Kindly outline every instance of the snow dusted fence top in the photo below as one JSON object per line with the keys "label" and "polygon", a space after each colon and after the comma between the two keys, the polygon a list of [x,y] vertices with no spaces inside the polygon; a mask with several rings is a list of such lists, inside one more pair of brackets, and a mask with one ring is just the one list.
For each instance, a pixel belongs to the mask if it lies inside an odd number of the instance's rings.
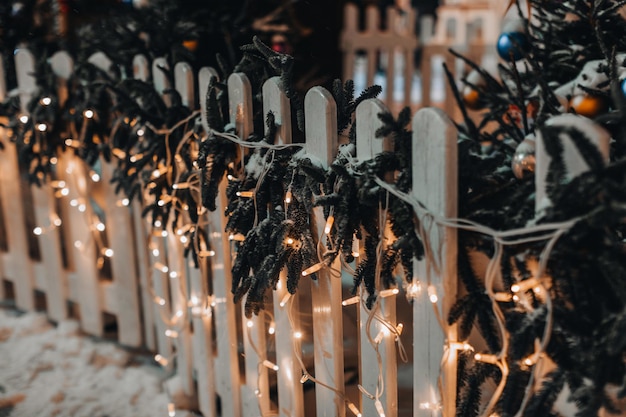
{"label": "snow dusted fence top", "polygon": [[[176,376],[167,383],[179,407],[195,407],[205,416],[310,416],[315,408],[317,416],[372,415],[398,416],[406,402],[406,390],[412,391],[412,415],[427,417],[455,415],[456,377],[456,352],[464,344],[456,340],[456,329],[442,321],[456,297],[456,229],[449,227],[426,227],[424,237],[436,251],[437,267],[425,260],[415,264],[415,281],[391,292],[378,283],[381,302],[369,310],[360,296],[356,308],[343,305],[347,294],[342,278],[323,271],[317,281],[301,280],[296,296],[287,296],[285,278],[282,274],[269,310],[248,320],[231,298],[231,265],[236,253],[226,232],[226,177],[220,183],[216,212],[203,212],[200,223],[208,235],[213,253],[200,260],[199,269],[189,265],[181,238],[172,232],[186,220],[180,215],[174,224],[155,226],[152,218],[141,218],[142,207],[152,202],[147,194],[131,205],[109,185],[113,166],[102,159],[90,167],[68,150],[58,160],[52,181],[40,187],[27,185],[21,177],[26,167],[19,166],[16,146],[8,140],[7,129],[1,129],[0,138],[5,149],[0,154],[0,298],[14,298],[18,308],[26,310],[45,309],[52,320],[64,320],[76,309],[83,330],[94,335],[103,335],[112,314],[117,320],[119,342],[132,346],[145,345],[158,354],[154,357],[162,366],[176,366]],[[416,213],[423,224],[432,223],[432,215],[455,218],[457,207],[457,131],[441,110],[422,109],[413,116],[413,195],[432,214]],[[328,91],[316,86],[305,95],[305,152],[328,166],[338,151],[336,104]],[[357,128],[356,159],[364,162],[388,148],[389,143],[375,137],[385,105],[376,99],[362,102],[356,111]],[[228,80],[230,120],[245,139],[252,129],[252,91],[244,74],[232,74]],[[291,104],[274,77],[263,86],[263,112],[273,111],[278,123],[276,143],[291,143]],[[217,76],[214,70],[202,69],[196,77],[188,64],[175,65],[175,88],[192,110],[199,107],[196,97],[204,97],[211,77]],[[33,79],[34,59],[24,48],[17,53],[18,89],[23,107],[37,89]],[[141,55],[134,60],[134,77],[152,81],[160,92],[168,88],[166,76],[155,68],[168,65],[164,59],[151,64]],[[413,379],[406,387],[399,376],[397,341],[413,346],[408,366]],[[68,55],[62,52],[51,58],[62,91],[74,65]],[[324,213],[316,208],[311,229],[320,241],[325,240]],[[401,336],[388,329],[398,329],[403,312],[411,311],[412,323]],[[539,138],[537,165],[541,173],[548,161]],[[111,65],[104,55],[98,54],[90,60],[105,70]],[[359,389],[345,375],[353,375],[357,368]],[[572,175],[587,169],[575,160]],[[405,295],[414,301],[410,304],[396,294]],[[538,190],[544,178],[537,176]],[[35,302],[45,298],[44,307]],[[306,381],[315,382],[313,391]],[[0,79],[0,92],[6,91]]]}

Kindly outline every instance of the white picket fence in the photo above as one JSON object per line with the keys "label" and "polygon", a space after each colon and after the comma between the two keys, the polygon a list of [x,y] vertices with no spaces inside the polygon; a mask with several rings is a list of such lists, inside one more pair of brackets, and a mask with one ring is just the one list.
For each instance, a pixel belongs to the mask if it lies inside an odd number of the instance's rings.
{"label": "white picket fence", "polygon": [[[441,108],[455,120],[460,114],[441,65],[445,63],[459,85],[462,78],[468,72],[465,64],[448,52],[453,49],[493,72],[497,63],[495,47],[503,14],[502,9],[460,9],[454,6],[441,6],[438,10],[438,20],[436,25],[432,16],[417,16],[415,9],[399,11],[395,6],[386,9],[386,30],[381,29],[382,21],[378,6],[368,6],[365,11],[365,30],[359,30],[359,10],[355,4],[347,4],[344,11],[344,23],[340,43],[343,54],[343,69],[344,79],[354,79],[357,92],[376,83],[383,87],[383,100],[394,112],[406,106],[416,109],[433,106]],[[422,49],[418,68],[414,68],[414,55],[418,49]],[[415,33],[415,19],[419,19],[420,34]]]}
{"label": "white picket fence", "polygon": [[[456,327],[440,323],[456,297],[456,228],[434,227],[428,232],[432,248],[439,248],[437,270],[427,260],[415,263],[415,277],[429,277],[428,284],[415,281],[384,298],[371,312],[362,304],[342,306],[342,299],[349,297],[342,280],[322,271],[317,281],[301,279],[297,295],[286,300],[285,278],[282,274],[270,311],[248,321],[230,294],[232,257],[231,242],[225,232],[226,178],[221,183],[216,212],[204,214],[213,254],[202,259],[199,270],[189,266],[182,253],[183,245],[170,227],[153,228],[151,220],[141,218],[141,202],[129,205],[108,184],[113,167],[102,159],[99,183],[83,162],[67,152],[58,162],[55,181],[40,188],[28,185],[21,179],[15,147],[2,129],[0,139],[6,148],[0,152],[0,198],[5,239],[0,252],[0,274],[3,282],[0,299],[14,297],[17,308],[30,311],[39,308],[36,295],[45,294],[45,310],[54,322],[69,317],[68,302],[76,308],[83,331],[103,336],[108,315],[117,317],[119,343],[131,346],[146,346],[157,354],[155,358],[165,366],[175,366],[176,376],[167,383],[178,405],[195,407],[205,416],[325,416],[364,415],[450,417],[455,415],[456,371]],[[435,214],[454,219],[457,211],[457,137],[455,129],[442,110],[425,108],[413,116],[413,195]],[[329,165],[338,151],[336,106],[331,94],[317,86],[305,94],[306,152]],[[368,160],[390,146],[373,135],[382,122],[375,116],[387,108],[380,100],[365,100],[357,109],[357,160]],[[228,80],[231,121],[244,138],[252,130],[252,91],[244,74],[232,74]],[[291,142],[290,103],[274,77],[263,86],[263,112],[274,111],[279,128],[276,143]],[[204,97],[213,69],[202,69],[196,77],[200,95],[194,89],[196,75],[186,63],[178,63],[174,69],[177,89],[190,108],[199,108],[195,96]],[[35,92],[33,55],[22,48],[15,56],[22,104]],[[153,69],[167,61],[158,59],[150,65],[144,57],[134,59],[134,77],[152,80],[161,92],[168,84],[162,72]],[[110,278],[103,279],[97,266],[100,255],[92,249],[101,238],[112,251]],[[72,69],[71,58],[62,51],[52,58],[61,90]],[[409,364],[399,364],[398,341],[409,347]],[[321,211],[314,211],[315,228],[322,237],[325,220]],[[545,175],[543,147],[538,146],[537,169]],[[100,201],[104,216],[96,221],[92,200]],[[345,375],[355,375],[349,364],[354,364],[362,390]],[[91,61],[107,69],[107,58],[100,54]],[[405,330],[399,337],[388,329],[404,324]],[[40,257],[31,256],[33,246],[39,247]],[[306,383],[307,378],[316,382],[312,389]],[[407,291],[414,303],[406,302]],[[587,169],[578,165],[573,172]],[[400,324],[399,317],[409,318]]]}

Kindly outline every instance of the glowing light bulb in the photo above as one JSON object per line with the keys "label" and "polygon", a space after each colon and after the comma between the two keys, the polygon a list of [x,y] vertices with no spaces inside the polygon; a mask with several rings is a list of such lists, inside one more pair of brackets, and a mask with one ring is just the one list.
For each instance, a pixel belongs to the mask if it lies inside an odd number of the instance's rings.
{"label": "glowing light bulb", "polygon": [[175,338],[179,337],[178,336],[178,332],[173,330],[167,329],[164,333],[166,337]]}
{"label": "glowing light bulb", "polygon": [[355,417],[362,417],[362,415],[354,403],[350,402],[348,402],[348,409],[353,413]]}
{"label": "glowing light bulb", "polygon": [[169,273],[169,277],[172,279],[174,279],[178,277],[178,273],[176,271],[172,271]]}
{"label": "glowing light bulb", "polygon": [[43,231],[44,230],[40,227],[35,227],[33,230],[33,234],[38,235],[36,236],[42,235]]}
{"label": "glowing light bulb", "polygon": [[58,227],[62,225],[62,221],[59,217],[55,217],[52,223],[53,223],[54,226]]}
{"label": "glowing light bulb", "polygon": [[68,196],[69,194],[69,188],[63,188],[60,190],[60,194],[63,196]]}
{"label": "glowing light bulb", "polygon": [[39,123],[37,126],[37,130],[39,130],[41,132],[45,132],[47,129],[47,125],[44,123]]}
{"label": "glowing light bulb", "polygon": [[358,303],[360,299],[359,296],[355,296],[348,299],[342,301],[342,305],[345,306],[352,305]]}
{"label": "glowing light bulb", "polygon": [[52,100],[50,97],[43,97],[40,101],[43,106],[47,106],[51,104]]}
{"label": "glowing light bulb", "polygon": [[145,134],[145,130],[141,128],[139,129],[138,129],[136,133],[138,134],[136,135],[140,137],[143,136]]}
{"label": "glowing light bulb", "polygon": [[84,117],[87,117],[85,118],[90,119],[94,117],[94,111],[90,109],[88,109],[83,112]]}
{"label": "glowing light bulb", "polygon": [[324,233],[326,234],[330,234],[334,221],[334,216],[332,215],[331,214],[328,218],[324,228]]}
{"label": "glowing light bulb", "polygon": [[19,119],[21,123],[25,124],[29,121],[29,117],[25,115],[21,115]]}
{"label": "glowing light bulb", "polygon": [[96,224],[96,229],[101,232],[103,232],[106,228],[105,224],[100,222]]}
{"label": "glowing light bulb", "polygon": [[271,322],[269,327],[268,329],[268,333],[271,335],[275,334],[275,323],[273,322]]}
{"label": "glowing light bulb", "polygon": [[86,205],[82,203],[78,205],[78,208],[77,206],[79,212],[85,212],[86,210]]}
{"label": "glowing light bulb", "polygon": [[101,179],[99,174],[95,172],[92,172],[91,174],[91,178],[93,182],[99,182],[100,180]]}
{"label": "glowing light bulb", "polygon": [[436,288],[434,286],[430,285],[428,288],[429,299],[432,304],[433,302],[433,304],[438,302],[438,297],[436,292]]}
{"label": "glowing light bulb", "polygon": [[279,369],[279,367],[275,364],[268,360],[264,360],[262,363],[264,366],[275,371],[278,371]]}
{"label": "glowing light bulb", "polygon": [[248,328],[252,328],[254,326],[254,322],[252,320],[248,320],[247,323],[246,322]]}
{"label": "glowing light bulb", "polygon": [[303,335],[302,332],[298,331],[296,331],[293,333],[293,337],[296,339],[301,339]]}

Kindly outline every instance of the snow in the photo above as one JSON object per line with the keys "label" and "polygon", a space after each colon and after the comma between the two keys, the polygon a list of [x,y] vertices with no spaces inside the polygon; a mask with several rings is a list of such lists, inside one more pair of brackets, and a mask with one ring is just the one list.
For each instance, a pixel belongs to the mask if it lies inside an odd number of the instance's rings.
{"label": "snow", "polygon": [[38,416],[61,417],[146,417],[167,416],[168,395],[162,388],[166,372],[150,363],[147,357],[126,351],[111,341],[98,340],[81,335],[76,321],[64,321],[55,326],[50,324],[43,314],[31,313],[20,315],[14,312],[0,309],[0,417],[33,417]]}

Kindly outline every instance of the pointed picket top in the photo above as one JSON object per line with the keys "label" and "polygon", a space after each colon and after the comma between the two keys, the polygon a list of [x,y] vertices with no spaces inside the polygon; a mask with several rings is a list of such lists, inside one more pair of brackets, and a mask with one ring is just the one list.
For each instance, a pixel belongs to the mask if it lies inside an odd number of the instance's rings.
{"label": "pointed picket top", "polygon": [[379,33],[379,28],[380,14],[378,6],[368,6],[366,9],[366,32],[373,33]]}
{"label": "pointed picket top", "polygon": [[187,62],[179,62],[175,64],[174,70],[175,88],[181,97],[182,104],[187,107],[193,110],[197,108],[195,99],[194,78],[194,73],[192,68]]}
{"label": "pointed picket top", "polygon": [[307,93],[305,97],[304,105],[306,117],[305,121],[306,143],[305,141],[306,152],[318,158],[327,166],[333,162],[338,147],[337,130],[337,107],[334,99],[330,93],[325,89],[321,87],[313,87]]}
{"label": "pointed picket top", "polygon": [[[278,408],[280,417],[304,417],[304,404],[302,384],[298,383],[301,373],[301,369],[296,357],[296,351],[301,350],[299,341],[293,341],[292,330],[299,328],[300,319],[296,313],[291,321],[287,309],[290,308],[294,311],[298,311],[298,297],[291,297],[286,305],[280,306],[287,293],[286,272],[284,268],[280,273],[280,277],[273,295],[273,302],[275,322],[275,346],[278,369],[277,374]],[[265,82],[262,89],[263,101],[263,114],[265,118],[270,111],[274,114],[277,127],[277,135],[274,144],[288,144],[292,142],[291,131],[291,118],[290,101],[281,89],[279,77],[273,77]],[[269,130],[265,124],[265,133]]]}
{"label": "pointed picket top", "polygon": [[147,59],[144,55],[138,54],[133,59],[133,76],[135,79],[147,82],[150,76],[150,65]]}
{"label": "pointed picket top", "polygon": [[344,9],[344,20],[343,29],[342,29],[344,33],[354,33],[358,32],[358,27],[357,22],[358,24],[359,13],[358,6],[352,3],[347,3]]}
{"label": "pointed picket top", "polygon": [[163,69],[169,70],[169,66],[166,59],[162,57],[158,57],[160,58],[155,58],[152,64],[152,69],[153,83],[156,90],[163,98],[164,103],[169,107],[171,104],[171,97],[167,94],[163,92],[171,88],[169,81]]}
{"label": "pointed picket top", "polygon": [[20,99],[21,108],[23,112],[27,112],[27,106],[37,88],[35,76],[35,60],[32,52],[24,48],[20,48],[15,51],[15,57],[16,75]]}
{"label": "pointed picket top", "polygon": [[[270,390],[268,367],[258,365],[267,359],[267,345],[264,315],[254,315],[250,319],[245,318],[245,309],[246,297],[241,302],[243,337],[245,374],[247,378],[241,388],[241,395],[243,407],[242,411],[244,417],[253,417],[259,414],[264,415],[270,412]],[[229,120],[231,124],[235,126],[237,135],[244,140],[253,132],[253,121],[252,94],[251,85],[246,75],[242,73],[233,73],[228,77]],[[239,153],[238,160],[244,157]]]}
{"label": "pointed picket top", "polygon": [[360,161],[366,161],[385,151],[391,151],[393,148],[393,142],[388,138],[376,138],[375,132],[384,125],[378,114],[390,112],[383,102],[378,99],[369,99],[362,102],[357,106],[356,113],[356,158]]}
{"label": "pointed picket top", "polygon": [[[376,131],[384,125],[378,114],[389,112],[388,108],[379,99],[368,99],[358,105],[356,111],[356,152],[357,160],[361,162],[372,159],[384,151],[389,151],[393,149],[393,144],[390,138],[376,138]],[[371,311],[367,309],[363,303],[359,303],[358,312],[360,339],[360,373],[363,387],[370,393],[375,392],[377,387],[379,372],[378,366],[371,365],[377,362],[377,354],[368,339],[367,321]],[[385,378],[385,390],[380,400],[388,417],[397,416],[397,371],[396,348],[393,338],[386,337],[378,347],[382,362],[382,371]],[[396,302],[395,297],[388,297],[380,300],[380,307],[379,314],[395,326],[396,323]],[[375,404],[369,397],[361,393],[361,412],[365,415],[378,415]],[[370,325],[369,334],[375,336],[384,326],[375,320]],[[361,291],[365,291],[362,285]]]}
{"label": "pointed picket top", "polygon": [[113,69],[114,68],[114,64],[106,54],[102,52],[96,52],[89,57],[87,61],[105,72],[110,76],[114,76],[115,72]]}
{"label": "pointed picket top", "polygon": [[[535,157],[535,179],[536,193],[535,208],[537,213],[552,205],[546,193],[546,182],[551,158],[545,148],[542,132],[550,128],[561,126],[573,127],[583,133],[598,150],[607,164],[609,160],[609,147],[611,134],[602,127],[586,117],[572,114],[563,114],[551,118],[545,124],[543,128],[539,129],[536,136]],[[563,150],[563,157],[568,181],[590,169],[574,142],[570,139],[566,133],[561,133],[559,137]]]}
{"label": "pointed picket top", "polygon": [[211,78],[215,78],[219,81],[219,75],[215,69],[210,67],[204,67],[200,69],[198,76],[198,86],[200,107],[202,112],[201,121],[204,128],[207,133],[210,129],[206,117],[206,99],[208,88]]}
{"label": "pointed picket top", "polygon": [[74,62],[70,54],[66,51],[57,51],[50,59],[50,64],[52,69],[56,76],[65,80],[68,80],[72,74],[74,70]]}
{"label": "pointed picket top", "polygon": [[[262,90],[264,115],[264,121],[269,111],[274,114],[275,120],[278,129],[278,136],[275,141],[276,144],[290,144],[292,140],[291,133],[291,109],[289,100],[280,87],[280,77],[272,77],[264,83]],[[267,127],[265,124],[265,130],[267,133]]]}
{"label": "pointed picket top", "polygon": [[246,75],[242,73],[234,73],[229,76],[227,83],[228,87],[230,122],[235,124],[237,133],[239,137],[245,140],[253,132],[252,107],[252,93],[250,81]]}
{"label": "pointed picket top", "polygon": [[[311,280],[311,297],[313,317],[315,376],[317,380],[341,392],[344,392],[343,323],[336,318],[342,316],[341,279],[333,277],[327,270],[320,270],[317,280]],[[325,168],[333,162],[338,147],[337,136],[337,106],[331,94],[322,87],[314,87],[307,92],[304,102],[306,139],[305,144],[306,154],[318,160]],[[317,417],[340,417],[345,415],[345,403],[342,395],[319,385],[315,389]],[[323,240],[325,235],[324,230],[326,222],[323,209],[319,207],[315,207],[311,216],[311,224],[316,233],[315,240]],[[332,267],[341,268],[337,261]]]}
{"label": "pointed picket top", "polygon": [[[432,268],[432,264],[425,259],[414,262],[414,275],[416,280],[420,280],[421,290],[413,302],[414,325],[414,339],[421,343],[414,343],[414,417],[432,417],[440,415],[438,410],[419,407],[423,403],[438,404],[443,407],[441,415],[445,417],[455,416],[456,392],[456,350],[448,348],[447,359],[442,363],[445,341],[456,341],[456,326],[447,326],[442,330],[433,308],[440,310],[441,317],[447,317],[449,309],[456,299],[457,287],[457,229],[438,226],[430,216],[417,215],[425,233],[423,238],[428,240],[439,265],[439,274]],[[423,204],[430,213],[447,218],[457,217],[458,161],[457,132],[447,115],[440,109],[426,108],[417,112],[413,119],[412,164],[412,196]],[[428,298],[437,295],[439,301],[434,306]]]}

